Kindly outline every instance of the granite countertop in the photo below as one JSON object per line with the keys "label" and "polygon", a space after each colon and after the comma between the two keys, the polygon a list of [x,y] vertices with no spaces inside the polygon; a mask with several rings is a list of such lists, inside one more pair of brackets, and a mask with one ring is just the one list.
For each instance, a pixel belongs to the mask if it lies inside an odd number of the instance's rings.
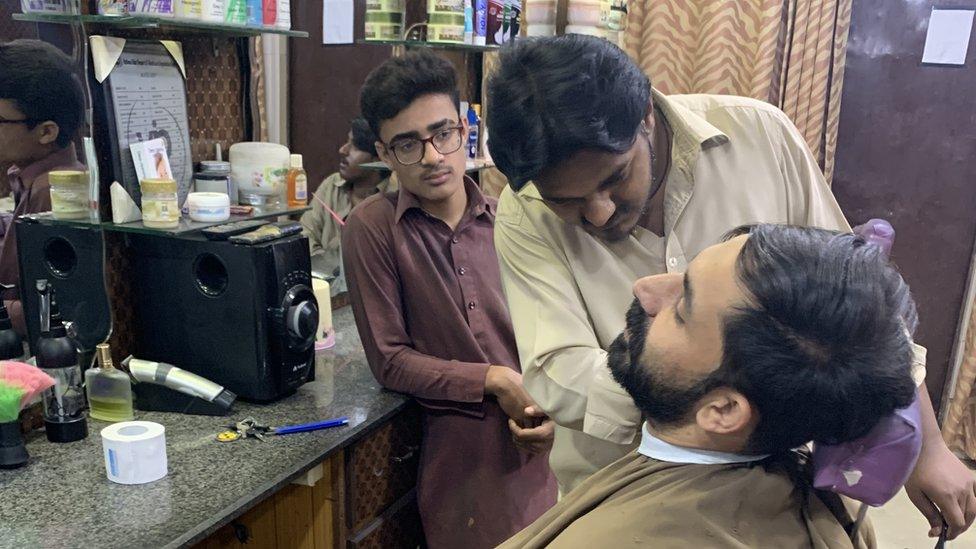
{"label": "granite countertop", "polygon": [[[74,548],[79,547],[177,547],[196,543],[333,453],[360,438],[404,407],[408,398],[382,389],[369,372],[349,307],[333,312],[338,334],[336,347],[316,355],[316,380],[301,387],[296,394],[268,406],[236,402],[231,416],[215,417],[136,411],[136,419],[157,422],[165,426],[169,475],[158,481],[143,485],[119,485],[107,480],[99,431],[109,423],[89,419],[89,435],[85,440],[66,444],[50,444],[42,431],[28,434],[29,464],[22,468],[0,473],[0,547]],[[220,444],[213,437],[227,424],[250,416],[269,425],[288,425],[348,415],[349,426],[307,433]]]}

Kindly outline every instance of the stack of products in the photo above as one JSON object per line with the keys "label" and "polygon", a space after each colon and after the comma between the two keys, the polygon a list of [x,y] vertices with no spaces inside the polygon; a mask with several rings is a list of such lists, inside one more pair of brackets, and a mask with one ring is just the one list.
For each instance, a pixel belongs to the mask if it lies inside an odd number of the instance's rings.
{"label": "stack of products", "polygon": [[21,0],[21,8],[24,13],[63,13],[76,14],[80,12],[78,0]]}
{"label": "stack of products", "polygon": [[428,13],[427,42],[465,44],[465,0],[428,0]]}
{"label": "stack of products", "polygon": [[512,40],[519,35],[520,31],[522,7],[522,0],[488,0],[487,33],[487,43],[500,45]]}
{"label": "stack of products", "polygon": [[[255,26],[284,29],[291,29],[290,0],[96,0],[97,12],[101,15],[127,15],[143,17],[171,17],[180,20]],[[78,0],[22,0],[25,11],[70,11],[69,6],[77,6]]]}
{"label": "stack of products", "polygon": [[556,32],[557,6],[556,0],[525,0],[524,17],[527,29],[527,36],[554,36]]}
{"label": "stack of products", "polygon": [[130,0],[127,9],[129,14],[135,16],[170,17],[175,17],[175,11],[174,0],[144,0],[140,1],[136,0]]}
{"label": "stack of products", "polygon": [[627,13],[626,0],[602,0],[601,5],[601,11],[600,26],[604,31],[608,40],[620,46],[621,42]]}
{"label": "stack of products", "polygon": [[405,7],[404,0],[367,0],[365,19],[365,40],[386,41],[399,40],[402,36]]}
{"label": "stack of products", "polygon": [[582,34],[602,37],[606,37],[605,29],[601,27],[602,9],[601,0],[569,0],[568,5],[566,34]]}

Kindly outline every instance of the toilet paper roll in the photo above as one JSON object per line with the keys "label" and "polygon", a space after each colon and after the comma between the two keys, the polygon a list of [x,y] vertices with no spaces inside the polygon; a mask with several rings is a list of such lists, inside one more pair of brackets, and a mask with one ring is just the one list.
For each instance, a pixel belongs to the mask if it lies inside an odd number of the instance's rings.
{"label": "toilet paper roll", "polygon": [[121,484],[142,484],[161,479],[168,473],[165,443],[165,428],[157,423],[145,421],[128,421],[113,424],[101,430],[106,471],[109,480]]}
{"label": "toilet paper roll", "polygon": [[318,303],[319,311],[319,322],[316,337],[315,350],[322,350],[330,348],[335,345],[335,335],[332,322],[331,293],[329,282],[317,278],[313,278],[312,283],[313,292]]}

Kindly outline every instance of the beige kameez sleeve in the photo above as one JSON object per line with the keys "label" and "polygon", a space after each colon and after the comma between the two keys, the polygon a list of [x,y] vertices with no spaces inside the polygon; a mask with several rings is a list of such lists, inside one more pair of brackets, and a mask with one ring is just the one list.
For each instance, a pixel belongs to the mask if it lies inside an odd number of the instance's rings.
{"label": "beige kameez sleeve", "polygon": [[574,278],[558,248],[545,240],[535,229],[509,188],[502,193],[495,229],[495,244],[501,271],[501,276],[517,341],[525,388],[532,397],[557,424],[576,430],[582,430],[590,389],[597,374],[607,368],[607,353],[600,346],[591,326]]}
{"label": "beige kameez sleeve", "polygon": [[[781,163],[784,181],[788,187],[789,205],[789,223],[799,225],[849,232],[851,228],[827,183],[820,168],[800,133],[784,113],[777,111],[770,118],[767,130],[770,135],[782,135],[782,152]],[[924,384],[926,373],[926,348],[913,343],[913,358],[912,375],[917,387]]]}

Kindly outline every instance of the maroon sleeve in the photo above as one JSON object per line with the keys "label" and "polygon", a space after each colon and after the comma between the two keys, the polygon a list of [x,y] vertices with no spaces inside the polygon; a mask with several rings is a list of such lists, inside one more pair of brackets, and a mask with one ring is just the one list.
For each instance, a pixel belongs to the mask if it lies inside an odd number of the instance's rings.
{"label": "maroon sleeve", "polygon": [[[381,198],[354,210],[342,231],[342,252],[350,299],[358,329],[368,361],[376,379],[385,387],[423,399],[441,401],[437,403],[424,403],[436,408],[450,408],[469,413],[475,412],[469,404],[483,402],[485,379],[490,364],[467,363],[427,355],[416,351],[404,323],[401,295],[402,285],[411,283],[401,279],[393,248],[392,226],[393,214],[389,201]],[[469,403],[465,406],[451,407],[452,403]]]}

